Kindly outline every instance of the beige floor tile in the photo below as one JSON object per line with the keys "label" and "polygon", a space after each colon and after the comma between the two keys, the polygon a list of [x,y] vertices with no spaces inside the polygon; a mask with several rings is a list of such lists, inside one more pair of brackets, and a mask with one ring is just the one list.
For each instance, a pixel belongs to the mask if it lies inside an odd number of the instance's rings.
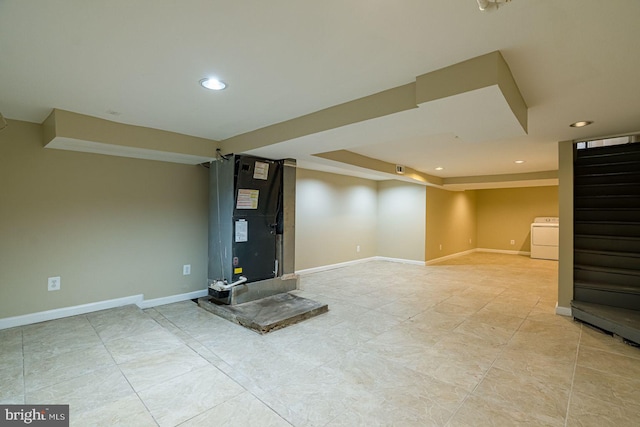
{"label": "beige floor tile", "polygon": [[457,329],[442,337],[433,347],[433,350],[444,356],[448,357],[452,360],[468,361],[472,361],[488,367],[492,364],[501,352],[505,349],[504,345],[496,340],[490,340],[483,336],[468,333],[464,334],[457,331]]}
{"label": "beige floor tile", "polygon": [[243,388],[216,368],[208,365],[154,386],[138,393],[143,402],[160,426],[175,426],[196,416],[244,392]]}
{"label": "beige floor tile", "polygon": [[[330,312],[263,336],[211,314],[188,301],[143,310],[130,306],[0,331],[0,402],[17,403],[39,399],[65,399],[73,403],[74,425],[211,425],[212,420],[231,425],[357,426],[476,425],[605,425],[626,426],[637,421],[639,406],[634,392],[640,388],[640,350],[555,314],[557,263],[517,256],[475,253],[426,267],[375,261],[302,276],[302,294],[328,304]],[[393,289],[392,295],[380,298],[401,275],[406,283]]]}
{"label": "beige floor tile", "polygon": [[513,348],[508,348],[502,351],[492,366],[507,371],[519,376],[530,376],[531,378],[541,382],[563,388],[570,388],[572,380],[574,374],[575,360],[564,362],[555,358]]}
{"label": "beige floor tile", "polygon": [[102,344],[76,351],[68,352],[57,355],[43,357],[41,353],[37,353],[34,355],[26,354],[24,360],[25,388],[27,393],[85,375],[103,368],[116,365],[114,360]]}
{"label": "beige floor tile", "polygon": [[492,362],[479,360],[467,355],[449,353],[434,349],[431,349],[418,353],[411,354],[404,363],[406,367],[421,374],[429,376],[443,382],[460,388],[469,392],[473,390],[482,379],[491,365]]}
{"label": "beige floor tile", "polygon": [[184,345],[182,341],[164,329],[154,329],[153,331],[133,336],[106,341],[105,346],[117,363],[120,364],[140,358],[152,356],[155,354],[175,349]]}
{"label": "beige floor tile", "polygon": [[524,422],[532,416],[540,422],[559,425],[563,423],[566,414],[570,391],[568,387],[560,387],[548,384],[535,377],[502,370],[498,368],[492,368],[472,394],[477,397],[489,402],[492,406],[509,412],[511,417]]}
{"label": "beige floor tile", "polygon": [[514,331],[518,329],[523,322],[523,319],[519,317],[486,310],[481,310],[468,317],[467,322],[476,322],[501,328],[510,331]]}
{"label": "beige floor tile", "polygon": [[0,403],[5,404],[19,404],[24,402],[24,380],[22,362],[18,365],[12,366],[0,369]]}
{"label": "beige floor tile", "polygon": [[167,351],[155,353],[146,357],[138,358],[124,363],[119,366],[123,373],[134,389],[138,392],[165,382],[173,378],[209,365],[207,361],[185,345],[175,349]]}
{"label": "beige floor tile", "polygon": [[436,311],[437,306],[432,309],[426,311],[418,315],[413,317],[407,321],[407,324],[427,332],[432,331],[438,332],[447,331],[452,331],[463,322],[466,320],[467,316],[458,314],[442,313]]}
{"label": "beige floor tile", "polygon": [[270,408],[250,393],[245,392],[215,406],[209,410],[191,419],[180,425],[182,427],[210,427],[215,424],[220,426],[237,427],[255,426],[266,427],[290,427],[291,425]]}
{"label": "beige floor tile", "polygon": [[77,427],[93,426],[98,427],[156,427],[158,425],[136,394],[132,394],[114,401],[102,403],[79,413],[71,413],[70,427]]}
{"label": "beige floor tile", "polygon": [[640,377],[624,376],[613,375],[578,365],[576,368],[574,382],[574,388],[586,396],[610,402],[616,405],[620,405],[624,406],[625,403],[640,404],[640,398],[638,394],[640,391]]}
{"label": "beige floor tile", "polygon": [[528,352],[537,356],[543,356],[553,358],[557,360],[561,363],[574,363],[576,359],[578,346],[578,338],[546,337],[534,332],[522,332],[520,328],[513,336],[506,346],[508,350],[518,350],[524,352]]}
{"label": "beige floor tile", "polygon": [[[371,293],[362,295],[357,295],[349,298],[349,301],[353,304],[364,308],[373,309],[379,308],[397,300],[402,297],[399,295],[385,295],[378,292]],[[313,296],[309,296],[310,299],[314,299]]]}
{"label": "beige floor tile", "polygon": [[230,365],[234,365],[242,362],[245,356],[249,355],[260,354],[270,350],[270,346],[266,337],[238,326],[239,329],[235,329],[231,331],[225,330],[217,332],[211,329],[206,335],[200,335],[199,341],[221,359]]}
{"label": "beige floor tile", "polygon": [[84,335],[93,330],[92,326],[84,315],[69,317],[28,325],[23,327],[23,336],[25,344],[42,341],[57,336],[61,336],[66,338],[76,334],[80,335]]}
{"label": "beige floor tile", "polygon": [[526,333],[535,334],[535,337],[553,340],[554,339],[558,339],[567,341],[576,342],[579,338],[581,330],[581,324],[563,316],[555,316],[550,319],[552,320],[547,319],[545,314],[545,319],[541,321],[532,319],[531,316],[527,317],[518,330],[521,333]]}
{"label": "beige floor tile", "polygon": [[22,350],[23,342],[23,332],[22,328],[12,328],[8,329],[0,330],[0,354],[5,353],[13,352]]}
{"label": "beige floor tile", "polygon": [[640,379],[640,363],[638,359],[609,352],[595,349],[584,346],[579,349],[577,365],[611,374],[626,377]]}
{"label": "beige floor tile", "polygon": [[585,346],[600,350],[606,351],[633,358],[640,359],[640,346],[635,346],[624,342],[618,337],[614,337],[587,325],[582,328],[582,333],[580,343],[580,347]]}
{"label": "beige floor tile", "polygon": [[382,313],[393,316],[402,320],[406,320],[423,312],[435,305],[438,301],[421,300],[413,296],[411,297],[404,297],[395,301],[387,302],[384,305],[376,307],[376,311]]}
{"label": "beige floor tile", "polygon": [[472,426],[485,427],[489,426],[494,427],[520,426],[524,427],[537,426],[552,426],[563,427],[564,421],[540,420],[533,414],[522,413],[515,408],[494,405],[478,397],[470,396],[451,419],[447,425],[449,427],[468,427]]}
{"label": "beige floor tile", "polygon": [[494,325],[480,322],[473,320],[466,320],[453,330],[453,332],[463,334],[472,338],[480,339],[493,345],[504,345],[510,340],[515,331],[514,329],[507,329]]}
{"label": "beige floor tile", "polygon": [[5,397],[1,397],[0,400],[0,404],[23,404],[25,403],[25,399],[24,394],[17,394],[13,395],[8,395]]}
{"label": "beige floor tile", "polygon": [[9,345],[0,347],[0,370],[20,368],[21,369],[23,365],[23,355],[22,344],[18,345]]}
{"label": "beige floor tile", "polygon": [[307,360],[293,353],[281,350],[279,351],[267,350],[257,353],[247,353],[234,364],[231,371],[227,371],[232,378],[239,374],[244,377],[249,378],[257,386],[265,390],[270,390],[283,384],[288,382],[293,375],[301,375],[319,365],[312,360]]}
{"label": "beige floor tile", "polygon": [[38,334],[38,339],[29,338],[24,345],[24,353],[33,356],[44,357],[54,357],[67,352],[78,352],[91,347],[102,345],[102,342],[93,328],[87,323],[87,327],[77,328],[55,332],[46,335]]}
{"label": "beige floor tile", "polygon": [[134,391],[117,367],[111,366],[94,372],[27,393],[26,399],[28,403],[60,404],[69,404],[72,418],[81,412],[92,410],[103,405],[115,402],[126,397],[136,396]]}
{"label": "beige floor tile", "polygon": [[478,309],[478,313],[489,312],[521,318],[523,319],[526,318],[531,311],[532,307],[528,305],[521,303],[517,301],[509,302],[504,300],[500,300],[494,299],[479,310]]}
{"label": "beige floor tile", "polygon": [[451,296],[451,297],[445,300],[446,303],[468,308],[477,311],[484,307],[494,299],[494,295],[474,295],[467,293],[463,292],[463,293]]}
{"label": "beige floor tile", "polygon": [[265,403],[294,425],[324,425],[343,413],[351,406],[356,405],[363,408],[375,407],[381,403],[382,399],[370,393],[364,385],[353,378],[351,373],[343,373],[339,367],[326,365],[310,371],[303,377],[284,382],[278,387],[258,396]]}
{"label": "beige floor tile", "polygon": [[374,336],[381,334],[401,324],[403,319],[399,317],[376,310],[370,310],[347,320],[335,329],[340,329],[340,327],[344,327],[366,332]]}
{"label": "beige floor tile", "polygon": [[106,321],[94,324],[96,331],[103,342],[107,342],[113,340],[130,337],[135,337],[147,333],[161,331],[162,327],[148,316],[141,314],[142,317],[135,316],[118,318],[111,321]]}
{"label": "beige floor tile", "polygon": [[[288,343],[277,344],[269,343],[270,347],[275,351],[280,353],[285,352],[286,356],[298,361],[306,367],[311,368],[326,364],[340,357],[359,343],[362,339],[362,335],[357,330],[349,329],[345,327],[338,331],[329,330],[321,333],[301,337]],[[366,336],[371,337],[368,333]]]}
{"label": "beige floor tile", "polygon": [[401,325],[375,337],[360,346],[361,350],[381,355],[387,359],[402,363],[409,363],[410,361],[421,357],[422,353],[432,348],[442,337],[446,332],[439,334],[428,333],[416,328],[405,325]]}
{"label": "beige floor tile", "polygon": [[444,301],[437,304],[432,308],[433,311],[444,314],[460,316],[464,316],[466,318],[478,312],[478,308],[476,307],[463,306],[461,305],[451,303],[447,298]]}
{"label": "beige floor tile", "polygon": [[573,390],[566,425],[570,427],[630,427],[637,426],[640,418],[640,405],[628,403],[612,405],[611,402],[589,397],[578,391]]}

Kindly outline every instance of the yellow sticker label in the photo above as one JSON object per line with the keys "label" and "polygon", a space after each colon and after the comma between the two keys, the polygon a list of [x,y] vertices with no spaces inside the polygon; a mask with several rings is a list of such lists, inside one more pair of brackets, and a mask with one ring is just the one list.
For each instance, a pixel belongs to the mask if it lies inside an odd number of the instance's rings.
{"label": "yellow sticker label", "polygon": [[243,269],[241,268],[234,268],[234,274],[239,274],[243,272]]}

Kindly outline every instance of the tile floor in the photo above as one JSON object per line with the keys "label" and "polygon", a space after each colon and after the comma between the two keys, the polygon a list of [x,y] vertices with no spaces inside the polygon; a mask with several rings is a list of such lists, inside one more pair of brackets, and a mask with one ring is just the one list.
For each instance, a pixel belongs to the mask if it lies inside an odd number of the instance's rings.
{"label": "tile floor", "polygon": [[131,306],[0,331],[0,403],[63,403],[71,405],[71,426],[387,426],[474,425],[625,426],[638,425],[640,414],[640,350],[564,317],[554,315],[557,263],[518,256],[477,253],[427,267],[376,261],[303,276],[298,294],[329,303],[330,312],[290,327],[262,336],[210,314],[189,301],[143,310]]}

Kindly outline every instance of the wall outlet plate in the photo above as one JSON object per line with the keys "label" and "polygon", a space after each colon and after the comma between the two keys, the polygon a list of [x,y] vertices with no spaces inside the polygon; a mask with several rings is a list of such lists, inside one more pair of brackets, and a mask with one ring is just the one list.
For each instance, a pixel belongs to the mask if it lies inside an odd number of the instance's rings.
{"label": "wall outlet plate", "polygon": [[190,275],[191,273],[191,265],[183,265],[183,275]]}
{"label": "wall outlet plate", "polygon": [[55,276],[57,277],[49,277],[48,280],[48,291],[55,291],[60,290],[61,284],[61,280],[60,276]]}

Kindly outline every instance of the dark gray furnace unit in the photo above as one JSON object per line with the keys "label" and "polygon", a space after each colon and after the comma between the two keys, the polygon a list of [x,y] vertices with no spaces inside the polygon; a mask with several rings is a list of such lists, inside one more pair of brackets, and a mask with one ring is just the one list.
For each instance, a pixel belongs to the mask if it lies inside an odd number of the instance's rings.
{"label": "dark gray furnace unit", "polygon": [[298,285],[298,278],[295,274],[294,254],[295,246],[295,184],[296,160],[271,160],[245,155],[232,155],[221,157],[210,164],[209,233],[208,288],[212,303],[233,305],[245,303],[296,289]]}

